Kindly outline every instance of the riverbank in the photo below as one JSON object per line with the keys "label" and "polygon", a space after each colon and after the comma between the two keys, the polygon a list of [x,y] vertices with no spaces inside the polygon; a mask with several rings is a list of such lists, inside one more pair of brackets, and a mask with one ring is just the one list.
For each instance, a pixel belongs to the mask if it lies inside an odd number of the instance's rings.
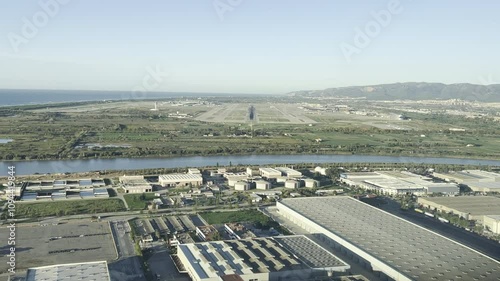
{"label": "riverbank", "polygon": [[[352,162],[348,163],[338,162],[323,163],[311,162],[300,163],[288,164],[288,166],[292,166],[296,169],[313,169],[318,166],[336,169],[344,168],[349,170],[370,169],[377,170],[400,169],[426,169],[431,168],[437,171],[454,171],[470,169],[500,170],[500,164],[487,166],[483,165],[465,164],[427,164],[415,162],[416,163],[382,163]],[[32,174],[28,175],[17,175],[17,181],[38,180],[61,179],[88,178],[101,178],[116,179],[124,174],[129,175],[155,175],[179,172],[186,172],[187,168],[193,166],[180,166],[178,167],[164,168],[160,167],[156,168],[124,169],[113,170],[109,169],[105,170],[90,170],[81,172],[65,173]],[[247,165],[243,164],[234,164],[230,165],[216,165],[196,166],[202,170],[213,170],[219,168],[224,168],[236,171],[244,171],[246,167],[257,168],[261,167],[262,165],[251,164]],[[269,163],[268,166],[287,165],[280,163]],[[6,176],[0,176],[0,181],[8,179]]]}

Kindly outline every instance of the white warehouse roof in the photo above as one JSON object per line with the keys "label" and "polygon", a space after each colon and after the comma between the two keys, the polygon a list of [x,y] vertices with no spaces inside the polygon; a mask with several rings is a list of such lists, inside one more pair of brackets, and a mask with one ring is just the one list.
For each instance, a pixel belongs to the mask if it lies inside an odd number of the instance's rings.
{"label": "white warehouse roof", "polygon": [[180,181],[202,181],[202,176],[198,174],[186,174],[176,173],[178,174],[174,174],[160,175],[159,178],[160,181],[171,181],[175,182]]}
{"label": "white warehouse roof", "polygon": [[62,264],[32,268],[28,269],[25,281],[51,281],[68,280],[91,281],[109,281],[110,277],[106,261],[99,261],[93,262],[67,264]]}
{"label": "white warehouse roof", "polygon": [[500,280],[500,263],[476,251],[428,230],[350,197],[336,196],[328,197],[285,199],[277,204],[278,208],[281,213],[301,224],[307,224],[311,232],[324,234],[353,251],[363,255],[372,263],[383,264],[388,273],[398,272],[409,280]]}

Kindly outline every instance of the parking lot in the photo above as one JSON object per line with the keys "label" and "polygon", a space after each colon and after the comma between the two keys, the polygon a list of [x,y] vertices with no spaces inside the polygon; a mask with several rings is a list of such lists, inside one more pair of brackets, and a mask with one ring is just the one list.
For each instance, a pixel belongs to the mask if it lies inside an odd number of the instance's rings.
{"label": "parking lot", "polygon": [[166,281],[191,281],[187,274],[180,274],[177,270],[172,259],[168,250],[165,246],[156,246],[150,249],[152,252],[147,262],[154,276],[159,276],[157,280]]}

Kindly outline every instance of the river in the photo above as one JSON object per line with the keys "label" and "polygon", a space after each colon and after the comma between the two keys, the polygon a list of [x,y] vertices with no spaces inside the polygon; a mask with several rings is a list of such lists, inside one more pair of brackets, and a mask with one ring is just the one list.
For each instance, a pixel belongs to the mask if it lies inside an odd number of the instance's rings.
{"label": "river", "polygon": [[42,174],[47,173],[82,172],[104,170],[128,170],[156,168],[198,167],[219,165],[224,166],[231,164],[237,165],[293,164],[302,163],[412,163],[435,164],[454,164],[485,165],[500,166],[500,160],[487,160],[431,157],[409,157],[387,156],[359,155],[239,155],[237,156],[204,156],[169,158],[128,158],[106,159],[64,160],[30,161],[11,161],[0,162],[0,176],[6,176],[8,171],[8,166],[15,166],[17,175],[26,175],[38,173]]}

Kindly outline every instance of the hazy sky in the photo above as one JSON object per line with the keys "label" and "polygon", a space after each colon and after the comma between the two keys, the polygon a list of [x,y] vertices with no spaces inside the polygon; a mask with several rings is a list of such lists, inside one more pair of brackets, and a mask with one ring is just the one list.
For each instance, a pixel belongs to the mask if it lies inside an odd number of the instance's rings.
{"label": "hazy sky", "polygon": [[[107,90],[131,90],[141,86],[149,91],[221,92],[238,93],[281,93],[305,89],[321,89],[329,87],[415,81],[452,83],[463,82],[484,84],[500,82],[500,20],[498,16],[500,1],[420,0],[301,0],[97,0],[0,0],[0,88],[88,89]],[[147,74],[152,71],[167,72],[169,76]],[[42,3],[51,3],[50,9],[44,9]]]}

